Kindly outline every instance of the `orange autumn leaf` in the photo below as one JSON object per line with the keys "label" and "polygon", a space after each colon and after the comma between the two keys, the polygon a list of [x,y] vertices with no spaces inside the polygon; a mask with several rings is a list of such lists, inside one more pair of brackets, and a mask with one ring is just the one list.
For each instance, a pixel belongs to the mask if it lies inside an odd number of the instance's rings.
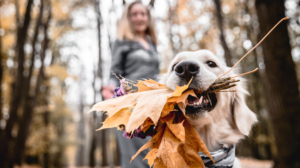
{"label": "orange autumn leaf", "polygon": [[179,139],[182,143],[185,143],[185,129],[183,125],[183,122],[185,121],[180,122],[182,123],[172,124],[172,122],[167,122],[166,121],[167,125],[175,137]]}
{"label": "orange autumn leaf", "polygon": [[144,81],[138,81],[138,84],[137,82],[136,87],[138,87],[138,92],[146,91],[150,90],[163,89],[167,89],[168,87],[155,81],[151,79]]}
{"label": "orange autumn leaf", "polygon": [[179,103],[185,103],[185,100],[186,102],[188,96],[191,95],[189,96],[197,97],[193,90],[189,90],[183,93],[179,96],[175,97],[170,97],[168,100],[168,102],[174,102],[178,104]]}
{"label": "orange autumn leaf", "polygon": [[[120,110],[127,107],[136,106],[136,104],[145,104],[145,101],[149,101],[149,98],[154,98],[155,101],[155,99],[154,97],[158,98],[159,97],[165,97],[165,99],[172,94],[173,91],[170,89],[161,89],[157,90],[152,90],[141,92],[133,93],[104,101],[98,103],[93,106],[91,110],[89,110],[89,112],[96,111],[107,111],[108,116],[112,116]],[[146,113],[148,112],[142,111],[140,112],[142,113]],[[166,96],[162,96],[165,94],[166,94]]]}
{"label": "orange autumn leaf", "polygon": [[176,104],[177,103],[166,103],[166,104],[163,109],[161,113],[161,116],[159,117],[164,117],[168,115],[171,111],[178,111],[175,109],[174,108]]}
{"label": "orange autumn leaf", "polygon": [[[158,158],[160,159],[155,161],[162,162],[162,164],[168,166],[166,167],[175,168],[189,168],[183,158],[177,150],[181,142],[180,140],[176,138],[169,128],[170,127],[166,127],[161,143],[158,149],[157,155],[157,159]],[[156,168],[160,168],[156,165],[158,163],[154,163],[154,167]]]}
{"label": "orange autumn leaf", "polygon": [[[133,110],[127,126],[126,128],[126,132],[130,132],[136,129],[141,125],[143,124],[145,120],[149,117],[153,122],[156,126],[156,124],[160,116],[161,112],[164,107],[166,103],[168,98],[172,93],[173,92],[168,89],[159,89],[161,90],[145,91],[149,93],[147,94],[142,95],[144,96],[139,97],[139,99]],[[143,92],[137,92],[140,93],[145,93]]]}
{"label": "orange autumn leaf", "polygon": [[155,136],[139,149],[134,156],[133,155],[130,162],[141,152],[144,150],[145,150],[150,147],[151,148],[158,148],[161,141],[162,137],[164,133],[164,129],[166,128],[162,127]]}
{"label": "orange autumn leaf", "polygon": [[160,117],[160,122],[165,123],[170,121],[171,122],[172,122],[175,116],[175,114],[172,110],[170,113],[169,111],[169,114],[163,117]]}
{"label": "orange autumn leaf", "polygon": [[157,157],[157,155],[158,149],[156,148],[154,148],[150,150],[143,160],[146,160],[147,158],[148,162],[148,163],[150,167],[151,168],[154,163],[154,161]]}
{"label": "orange autumn leaf", "polygon": [[102,127],[99,129],[97,130],[100,130],[108,128],[118,127],[120,125],[124,125],[126,127],[130,117],[131,113],[133,107],[129,108],[126,108],[122,109],[112,116],[110,118],[109,115],[103,123]]}
{"label": "orange autumn leaf", "polygon": [[185,85],[180,87],[176,85],[176,88],[171,97],[178,97],[182,95],[182,93],[188,89],[190,84],[191,83],[193,78],[189,81],[189,83]]}
{"label": "orange autumn leaf", "polygon": [[199,154],[198,153],[198,152],[202,152],[213,160],[206,146],[193,126],[187,121],[186,120],[183,124],[185,129],[185,135],[186,141],[184,145],[182,145],[179,151],[180,154],[184,157],[186,162],[189,166],[191,168],[199,168],[199,164],[201,163],[202,168],[206,168],[205,167]]}
{"label": "orange autumn leaf", "polygon": [[179,103],[178,106],[180,110],[181,110],[184,115],[185,115],[185,111],[186,105],[185,103]]}
{"label": "orange autumn leaf", "polygon": [[134,94],[129,94],[125,96],[118,97],[113,99],[108,99],[110,100],[103,101],[94,105],[90,111],[89,109],[89,112],[96,111],[107,111],[108,116],[110,117],[112,116],[119,111],[124,108],[135,106],[136,102],[135,100],[142,95],[138,93],[132,93]]}
{"label": "orange autumn leaf", "polygon": [[[160,121],[164,122],[165,124],[160,123],[160,127],[162,126],[163,129],[159,128],[160,132],[160,136],[164,136],[160,140],[157,136],[151,140],[151,143],[148,143],[142,147],[144,151],[144,149],[149,148],[151,149],[158,148],[157,152],[151,152],[151,154],[147,155],[147,158],[151,159],[148,166],[152,166],[152,160],[154,159],[154,168],[175,167],[180,163],[181,167],[198,168],[198,167],[205,168],[201,158],[198,152],[202,152],[208,156],[212,159],[205,145],[196,131],[189,123],[185,118],[183,114],[179,112],[173,112],[163,118],[160,118]],[[169,158],[176,159],[179,163],[171,161]],[[175,115],[178,123],[173,124]],[[168,153],[164,152],[168,150]],[[140,150],[135,156],[140,152]]]}
{"label": "orange autumn leaf", "polygon": [[141,126],[141,130],[144,132],[149,129],[151,125],[155,125],[154,124],[150,118],[147,118]]}

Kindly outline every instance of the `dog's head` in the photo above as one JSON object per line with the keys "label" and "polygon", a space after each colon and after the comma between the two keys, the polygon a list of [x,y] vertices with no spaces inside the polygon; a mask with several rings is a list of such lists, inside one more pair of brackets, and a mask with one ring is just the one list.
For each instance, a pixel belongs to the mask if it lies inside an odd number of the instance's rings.
{"label": "dog's head", "polygon": [[[233,89],[237,92],[224,92],[210,93],[204,95],[202,91],[206,90],[214,83],[216,79],[229,70],[225,63],[219,60],[211,51],[205,50],[201,50],[194,52],[184,52],[180,53],[174,58],[169,66],[167,73],[161,76],[160,82],[175,90],[176,85],[182,86],[188,83],[193,78],[189,86],[197,94],[197,98],[190,96],[188,97],[186,109],[186,114],[194,127],[201,126],[215,122],[222,121],[228,122],[229,125],[235,128],[244,135],[248,135],[252,125],[257,120],[255,115],[246,105],[244,96],[247,92],[240,83]],[[234,76],[234,73],[230,73],[226,76]]]}

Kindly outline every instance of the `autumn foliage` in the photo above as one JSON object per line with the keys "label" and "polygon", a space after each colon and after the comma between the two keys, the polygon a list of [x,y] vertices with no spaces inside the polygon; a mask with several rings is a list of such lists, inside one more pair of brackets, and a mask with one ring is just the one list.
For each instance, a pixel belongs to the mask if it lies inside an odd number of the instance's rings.
{"label": "autumn foliage", "polygon": [[205,167],[198,152],[202,152],[212,159],[208,150],[199,135],[186,119],[185,110],[188,95],[196,97],[196,96],[193,90],[188,90],[189,84],[179,87],[177,86],[175,92],[166,86],[151,80],[144,81],[140,81],[136,84],[138,91],[134,93],[130,93],[126,95],[98,103],[89,111],[103,111],[107,112],[108,117],[103,123],[102,129],[115,127],[122,128],[129,134],[134,132],[135,130],[140,129],[145,132],[154,124],[156,133],[149,142],[148,142],[132,157],[132,161],[141,151],[151,148],[144,160],[147,159],[150,168],[153,164],[155,168],[194,168]]}

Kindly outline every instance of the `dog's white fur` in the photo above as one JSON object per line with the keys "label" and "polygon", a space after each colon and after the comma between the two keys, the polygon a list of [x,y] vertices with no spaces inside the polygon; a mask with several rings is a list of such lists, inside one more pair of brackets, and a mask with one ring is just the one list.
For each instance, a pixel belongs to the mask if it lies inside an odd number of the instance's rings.
{"label": "dog's white fur", "polygon": [[[252,126],[257,120],[256,115],[247,107],[245,100],[245,95],[248,94],[243,85],[244,81],[243,80],[237,84],[238,85],[231,90],[236,90],[236,92],[220,92],[216,93],[217,99],[217,103],[215,107],[212,111],[197,114],[188,118],[189,122],[193,125],[206,145],[209,151],[215,151],[225,146],[229,146],[238,143],[244,136],[248,136]],[[183,61],[193,61],[199,64],[200,70],[198,74],[193,78],[193,82],[189,85],[193,88],[204,90],[208,89],[211,84],[220,76],[229,70],[230,68],[226,66],[224,62],[220,61],[211,51],[205,50],[201,50],[194,52],[181,52],[174,58],[169,66],[167,74],[161,75],[160,82],[175,90],[176,85],[183,85],[182,79],[178,77],[172,69],[174,65]],[[218,66],[213,68],[207,65],[207,61],[214,61]],[[231,72],[225,76],[235,76],[234,72]],[[234,167],[239,167],[236,162]]]}

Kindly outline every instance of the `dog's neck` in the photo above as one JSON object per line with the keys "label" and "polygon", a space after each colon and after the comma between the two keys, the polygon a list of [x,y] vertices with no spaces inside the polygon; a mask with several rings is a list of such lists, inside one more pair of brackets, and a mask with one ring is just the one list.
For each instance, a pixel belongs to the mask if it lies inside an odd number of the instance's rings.
{"label": "dog's neck", "polygon": [[236,145],[224,148],[223,148],[214,152],[210,152],[212,159],[213,157],[214,162],[207,156],[204,153],[200,152],[199,153],[199,154],[201,157],[205,166],[205,167],[214,168],[232,168],[234,164],[235,160],[235,146]]}
{"label": "dog's neck", "polygon": [[201,117],[195,120],[189,120],[189,121],[194,127],[207,147],[210,152],[212,152],[220,149],[226,147],[234,145],[234,144],[239,143],[237,142],[245,136],[237,130],[235,126],[231,124],[230,119],[220,118],[216,119],[210,115],[205,115],[204,113]]}

